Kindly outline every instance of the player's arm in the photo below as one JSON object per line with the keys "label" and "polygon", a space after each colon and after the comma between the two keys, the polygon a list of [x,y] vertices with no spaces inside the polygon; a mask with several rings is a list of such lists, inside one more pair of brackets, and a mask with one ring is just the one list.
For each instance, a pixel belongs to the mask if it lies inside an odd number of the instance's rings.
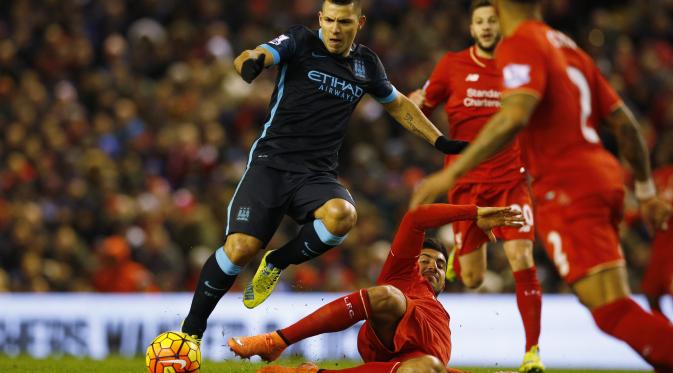
{"label": "player's arm", "polygon": [[500,151],[508,144],[515,139],[516,135],[526,126],[539,101],[538,96],[528,91],[515,91],[502,99],[502,105],[500,111],[489,120],[475,139],[462,153],[460,157],[449,166],[425,179],[413,195],[410,203],[412,208],[421,204],[434,201],[438,195],[446,192],[451,188],[457,179],[474,168],[479,164]]}
{"label": "player's arm", "polygon": [[391,255],[398,258],[416,258],[421,252],[425,230],[442,226],[460,220],[476,220],[478,226],[494,240],[491,229],[498,226],[506,226],[519,227],[524,222],[520,212],[512,210],[508,207],[501,208],[487,207],[483,208],[472,205],[428,204],[409,210],[404,216],[393,241]]}
{"label": "player's arm", "polygon": [[402,94],[397,94],[396,98],[390,102],[383,104],[386,111],[399,123],[409,131],[424,139],[436,148],[446,154],[459,154],[468,144],[467,142],[455,140],[450,140],[444,136],[435,126],[411,100]]}
{"label": "player's arm", "polygon": [[671,213],[671,208],[669,204],[657,198],[655,185],[652,176],[649,158],[649,152],[641,133],[639,124],[631,111],[622,103],[605,118],[605,122],[614,134],[617,140],[620,152],[633,170],[636,181],[635,194],[640,203],[641,213],[645,222],[650,229],[667,229],[666,225]]}
{"label": "player's arm", "polygon": [[270,51],[260,46],[252,50],[245,50],[234,59],[234,66],[236,71],[246,82],[251,83],[261,72],[265,68],[274,64],[274,57]]}

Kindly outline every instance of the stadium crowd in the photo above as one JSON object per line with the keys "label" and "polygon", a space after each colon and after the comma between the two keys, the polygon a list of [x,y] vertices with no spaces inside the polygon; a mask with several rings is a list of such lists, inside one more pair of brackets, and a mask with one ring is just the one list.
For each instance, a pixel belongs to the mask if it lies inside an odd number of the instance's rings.
{"label": "stadium crowd", "polygon": [[[228,203],[247,164],[248,150],[258,136],[267,111],[276,71],[272,68],[250,86],[234,73],[231,62],[236,53],[271,38],[297,22],[317,27],[318,0],[202,0],[187,2],[173,0],[31,1],[0,2],[0,246],[0,291],[191,291],[203,261],[223,243]],[[358,203],[358,224],[341,247],[284,273],[280,289],[344,291],[372,285],[388,252],[393,231],[406,208],[411,189],[422,176],[443,166],[437,151],[392,122],[376,101],[365,98],[353,117],[341,157],[340,175]],[[664,0],[595,2],[548,0],[544,9],[549,23],[571,35],[590,54],[641,121],[652,155],[654,167],[673,163],[673,2]],[[369,46],[381,57],[391,80],[401,92],[410,92],[423,84],[443,50],[458,50],[469,45],[467,1],[409,0],[366,0],[367,24],[356,40]],[[635,202],[630,196],[622,232],[623,249],[632,270],[632,287],[636,292],[649,255],[649,235],[638,219]],[[511,292],[514,284],[503,252],[496,246],[490,249],[487,283],[478,291]],[[535,250],[539,276],[546,293],[567,291],[542,250]],[[297,226],[287,220],[269,245],[276,248],[293,236]],[[251,278],[256,265],[248,266],[237,283],[238,289]],[[439,109],[433,118],[445,130],[445,116]],[[437,232],[448,243],[452,239],[448,228]],[[603,134],[607,148],[617,148],[609,134]],[[453,283],[448,289],[462,292],[462,287]]]}

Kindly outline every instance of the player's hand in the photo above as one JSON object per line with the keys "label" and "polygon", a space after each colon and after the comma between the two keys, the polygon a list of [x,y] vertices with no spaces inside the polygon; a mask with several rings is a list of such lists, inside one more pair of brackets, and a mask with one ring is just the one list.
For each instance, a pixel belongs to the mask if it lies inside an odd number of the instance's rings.
{"label": "player's hand", "polygon": [[244,61],[241,67],[240,75],[247,83],[251,83],[262,71],[264,67],[265,56],[263,53],[259,53],[255,58],[251,52],[251,57]]}
{"label": "player's hand", "polygon": [[656,230],[668,230],[668,221],[671,217],[672,211],[671,205],[658,197],[653,197],[648,199],[640,201],[640,212],[643,220],[647,228],[650,232],[654,232]]}
{"label": "player's hand", "polygon": [[424,179],[418,184],[413,193],[410,202],[410,210],[420,205],[425,204],[433,203],[439,195],[445,193],[455,184],[456,178],[452,176],[452,174],[448,172],[448,169],[444,169],[429,176]]}
{"label": "player's hand", "polygon": [[407,96],[417,107],[422,108],[425,102],[425,98],[426,96],[425,91],[421,89],[417,89]]}
{"label": "player's hand", "polygon": [[496,238],[492,231],[493,228],[501,226],[514,227],[522,227],[525,221],[521,212],[517,210],[513,210],[509,207],[477,207],[477,226],[485,232],[491,241],[495,242]]}

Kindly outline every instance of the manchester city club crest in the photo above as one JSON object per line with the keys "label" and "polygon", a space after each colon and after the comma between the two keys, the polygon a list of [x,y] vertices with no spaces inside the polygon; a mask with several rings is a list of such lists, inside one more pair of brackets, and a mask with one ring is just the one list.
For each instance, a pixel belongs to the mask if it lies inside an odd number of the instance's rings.
{"label": "manchester city club crest", "polygon": [[354,73],[356,77],[364,79],[366,78],[365,66],[363,61],[359,59],[355,59],[354,62]]}

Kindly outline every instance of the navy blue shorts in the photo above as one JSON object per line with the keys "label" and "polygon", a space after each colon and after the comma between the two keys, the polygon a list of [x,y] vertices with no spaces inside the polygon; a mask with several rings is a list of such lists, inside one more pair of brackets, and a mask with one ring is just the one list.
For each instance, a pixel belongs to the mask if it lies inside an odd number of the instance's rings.
{"label": "navy blue shorts", "polygon": [[301,173],[281,170],[261,165],[252,164],[246,171],[240,181],[228,207],[228,219],[226,235],[234,233],[243,233],[258,238],[266,245],[277,229],[284,215],[288,215],[299,224],[304,224],[314,219],[314,211],[331,199],[343,199],[354,205],[354,201],[348,190],[337,181],[336,172],[321,172]]}

